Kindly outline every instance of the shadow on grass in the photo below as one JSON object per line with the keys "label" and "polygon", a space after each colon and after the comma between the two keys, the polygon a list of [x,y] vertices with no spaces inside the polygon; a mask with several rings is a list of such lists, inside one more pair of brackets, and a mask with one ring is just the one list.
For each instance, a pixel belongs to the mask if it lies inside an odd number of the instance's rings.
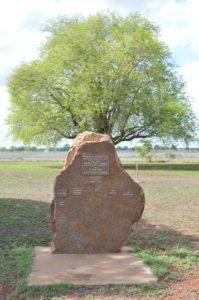
{"label": "shadow on grass", "polygon": [[194,263],[199,263],[198,249],[199,245],[199,239],[197,235],[184,234],[180,232],[173,230],[167,226],[157,226],[149,223],[142,219],[136,229],[135,229],[132,241],[129,242],[132,247],[132,252],[136,253],[147,265],[151,267],[156,276],[160,279],[173,278],[179,276],[176,274],[171,274],[171,270],[173,267],[181,270],[190,268]]}
{"label": "shadow on grass", "polygon": [[31,200],[11,199],[0,198],[0,271],[0,286],[8,287],[12,292],[12,299],[20,299],[19,295],[21,294],[26,287],[26,280],[31,268],[34,246],[43,245],[48,245],[51,239],[51,233],[48,227],[48,216],[47,218],[49,203]]}
{"label": "shadow on grass", "polygon": [[51,233],[48,227],[48,215],[49,203],[38,201],[32,200],[10,199],[5,199],[0,198],[0,224],[1,228],[0,233],[0,246],[8,246],[14,244],[19,246],[23,245],[27,246],[48,245],[51,239]]}
{"label": "shadow on grass", "polygon": [[[12,288],[12,299],[20,299],[20,295],[45,295],[46,299],[51,299],[50,297],[54,295],[63,295],[71,293],[78,297],[91,294],[94,295],[119,295],[127,297],[134,295],[153,294],[161,294],[165,287],[163,286],[161,281],[155,285],[143,285],[138,287],[117,285],[113,286],[89,287],[72,287],[69,285],[63,285],[47,287],[27,287],[26,279],[30,271],[32,260],[34,246],[48,246],[52,238],[52,234],[48,228],[48,218],[47,218],[49,203],[34,200],[6,199],[0,198],[0,264],[1,268],[0,277],[0,284],[5,284]],[[168,275],[170,266],[183,263],[188,264],[195,263],[195,255],[193,255],[198,239],[190,235],[185,235],[170,228],[165,226],[157,226],[147,223],[146,220],[141,220],[135,231],[132,241],[130,243],[135,253],[142,258],[145,263],[149,265],[160,279]]]}
{"label": "shadow on grass", "polygon": [[184,234],[181,232],[175,230],[167,226],[161,225],[157,225],[149,223],[144,219],[141,219],[138,224],[134,231],[132,243],[135,239],[135,244],[138,243],[146,249],[153,249],[164,250],[162,251],[169,249],[184,245],[184,246],[189,245],[194,248],[195,248],[195,243],[199,243],[199,235],[195,234]]}

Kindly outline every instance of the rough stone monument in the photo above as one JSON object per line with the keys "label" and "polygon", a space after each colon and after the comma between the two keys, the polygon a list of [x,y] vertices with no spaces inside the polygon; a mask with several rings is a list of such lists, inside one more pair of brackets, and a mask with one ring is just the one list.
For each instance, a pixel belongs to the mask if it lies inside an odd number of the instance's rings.
{"label": "rough stone monument", "polygon": [[131,235],[132,231],[132,225],[140,219],[144,208],[144,194],[142,189],[128,174],[121,165],[114,146],[109,136],[90,132],[84,132],[76,137],[69,151],[64,168],[55,180],[54,189],[54,196],[50,210],[50,221],[49,225],[54,233],[52,244],[52,253],[86,254],[95,253],[113,253],[120,252],[121,248],[127,241]]}

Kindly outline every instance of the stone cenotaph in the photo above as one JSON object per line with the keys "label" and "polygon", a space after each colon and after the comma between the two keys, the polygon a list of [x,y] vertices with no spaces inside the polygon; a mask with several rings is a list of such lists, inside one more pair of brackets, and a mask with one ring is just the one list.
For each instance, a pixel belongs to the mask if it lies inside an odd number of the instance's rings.
{"label": "stone cenotaph", "polygon": [[144,209],[145,200],[143,190],[128,174],[121,165],[113,143],[108,135],[89,132],[85,132],[78,135],[75,139],[69,151],[64,168],[55,180],[54,189],[54,195],[50,210],[50,220],[49,225],[54,233],[51,249],[52,253],[83,254],[118,253],[132,235],[132,225],[140,219]]}

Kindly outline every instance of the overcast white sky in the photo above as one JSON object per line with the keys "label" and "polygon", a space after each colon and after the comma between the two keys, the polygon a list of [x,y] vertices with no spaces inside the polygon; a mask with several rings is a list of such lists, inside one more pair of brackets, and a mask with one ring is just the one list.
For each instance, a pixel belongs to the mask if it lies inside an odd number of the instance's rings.
{"label": "overcast white sky", "polygon": [[25,61],[29,61],[36,57],[38,52],[38,48],[45,39],[40,30],[46,20],[57,17],[59,15],[87,15],[96,13],[98,11],[107,10],[116,11],[124,15],[129,13],[138,11],[143,13],[149,18],[159,24],[161,29],[161,37],[167,44],[173,52],[174,59],[179,67],[179,71],[183,76],[187,83],[187,92],[191,98],[193,109],[199,116],[199,19],[198,15],[199,9],[199,0],[5,0],[0,0],[0,98],[0,146],[9,146],[13,144],[11,137],[7,137],[8,130],[5,124],[5,119],[8,113],[9,101],[9,97],[6,87],[6,80],[9,75],[12,68]]}

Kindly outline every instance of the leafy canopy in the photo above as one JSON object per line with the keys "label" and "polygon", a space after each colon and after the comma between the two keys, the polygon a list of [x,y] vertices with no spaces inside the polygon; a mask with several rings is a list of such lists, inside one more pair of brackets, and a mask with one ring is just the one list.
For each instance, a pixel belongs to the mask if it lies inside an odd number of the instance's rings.
{"label": "leafy canopy", "polygon": [[58,141],[63,138],[73,138],[79,133],[86,130],[109,134],[115,143],[131,140],[137,138],[147,138],[155,136],[170,139],[183,139],[188,140],[192,135],[194,126],[193,115],[187,98],[184,91],[184,84],[176,72],[171,58],[171,54],[167,47],[158,37],[158,28],[152,23],[140,14],[131,14],[126,17],[122,17],[114,13],[99,13],[93,16],[76,18],[62,17],[48,24],[44,29],[48,34],[46,41],[41,49],[39,58],[29,63],[23,64],[14,70],[9,79],[8,84],[11,97],[11,110],[8,120],[12,134],[17,138],[27,143],[33,142],[46,144]]}

